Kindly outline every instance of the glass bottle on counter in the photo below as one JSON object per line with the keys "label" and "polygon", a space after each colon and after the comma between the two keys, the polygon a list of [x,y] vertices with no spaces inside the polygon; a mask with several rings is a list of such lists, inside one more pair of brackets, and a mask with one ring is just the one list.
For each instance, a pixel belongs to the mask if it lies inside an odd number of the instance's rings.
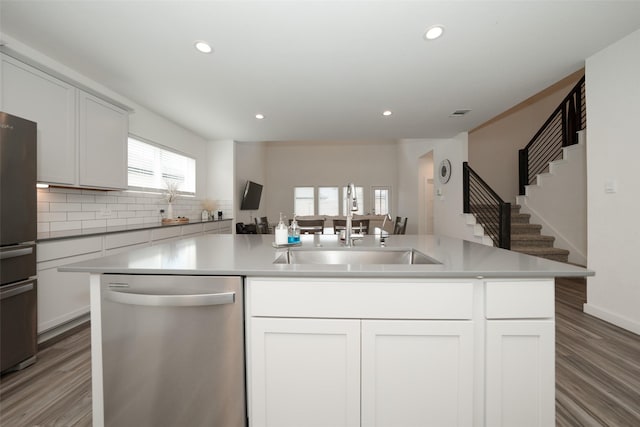
{"label": "glass bottle on counter", "polygon": [[291,244],[299,243],[300,241],[300,229],[297,222],[295,213],[294,216],[290,226],[289,225],[288,243]]}
{"label": "glass bottle on counter", "polygon": [[284,218],[282,213],[280,213],[280,218],[279,222],[276,227],[275,232],[275,241],[276,245],[284,245],[288,243],[288,229],[284,222]]}

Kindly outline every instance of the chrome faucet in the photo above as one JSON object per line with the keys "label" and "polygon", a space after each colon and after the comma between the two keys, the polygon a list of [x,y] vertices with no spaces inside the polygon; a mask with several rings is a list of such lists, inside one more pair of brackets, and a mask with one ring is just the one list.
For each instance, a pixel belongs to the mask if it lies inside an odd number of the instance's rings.
{"label": "chrome faucet", "polygon": [[345,247],[352,247],[353,243],[352,234],[352,226],[353,212],[358,211],[358,205],[357,198],[355,190],[355,186],[353,183],[349,183],[347,187],[347,193],[346,197],[347,209],[346,221],[345,232]]}

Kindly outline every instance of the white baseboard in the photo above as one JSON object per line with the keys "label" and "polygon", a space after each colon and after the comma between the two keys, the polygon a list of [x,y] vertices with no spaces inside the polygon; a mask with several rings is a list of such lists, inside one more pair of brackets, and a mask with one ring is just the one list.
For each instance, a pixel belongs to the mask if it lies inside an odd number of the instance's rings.
{"label": "white baseboard", "polygon": [[640,322],[617,314],[599,307],[593,305],[586,302],[583,306],[583,311],[586,313],[634,333],[640,335]]}
{"label": "white baseboard", "polygon": [[49,329],[45,331],[39,333],[37,339],[38,344],[41,344],[66,332],[86,322],[90,321],[90,313],[86,313],[82,315],[57,326]]}

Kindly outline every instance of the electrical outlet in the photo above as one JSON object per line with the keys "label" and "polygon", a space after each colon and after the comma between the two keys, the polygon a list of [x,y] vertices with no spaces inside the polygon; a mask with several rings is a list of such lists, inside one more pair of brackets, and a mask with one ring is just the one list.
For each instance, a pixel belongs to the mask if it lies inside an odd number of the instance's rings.
{"label": "electrical outlet", "polygon": [[112,216],[112,211],[109,209],[102,209],[98,212],[98,216],[101,217],[108,217]]}

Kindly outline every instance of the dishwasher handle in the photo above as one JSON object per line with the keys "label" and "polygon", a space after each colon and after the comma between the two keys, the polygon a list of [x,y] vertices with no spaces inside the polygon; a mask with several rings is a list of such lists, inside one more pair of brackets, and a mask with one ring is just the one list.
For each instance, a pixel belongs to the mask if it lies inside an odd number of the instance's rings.
{"label": "dishwasher handle", "polygon": [[208,294],[170,295],[143,294],[127,292],[123,292],[110,289],[106,291],[106,298],[113,302],[130,305],[152,306],[165,307],[211,306],[215,305],[232,304],[235,302],[235,292],[228,292]]}

